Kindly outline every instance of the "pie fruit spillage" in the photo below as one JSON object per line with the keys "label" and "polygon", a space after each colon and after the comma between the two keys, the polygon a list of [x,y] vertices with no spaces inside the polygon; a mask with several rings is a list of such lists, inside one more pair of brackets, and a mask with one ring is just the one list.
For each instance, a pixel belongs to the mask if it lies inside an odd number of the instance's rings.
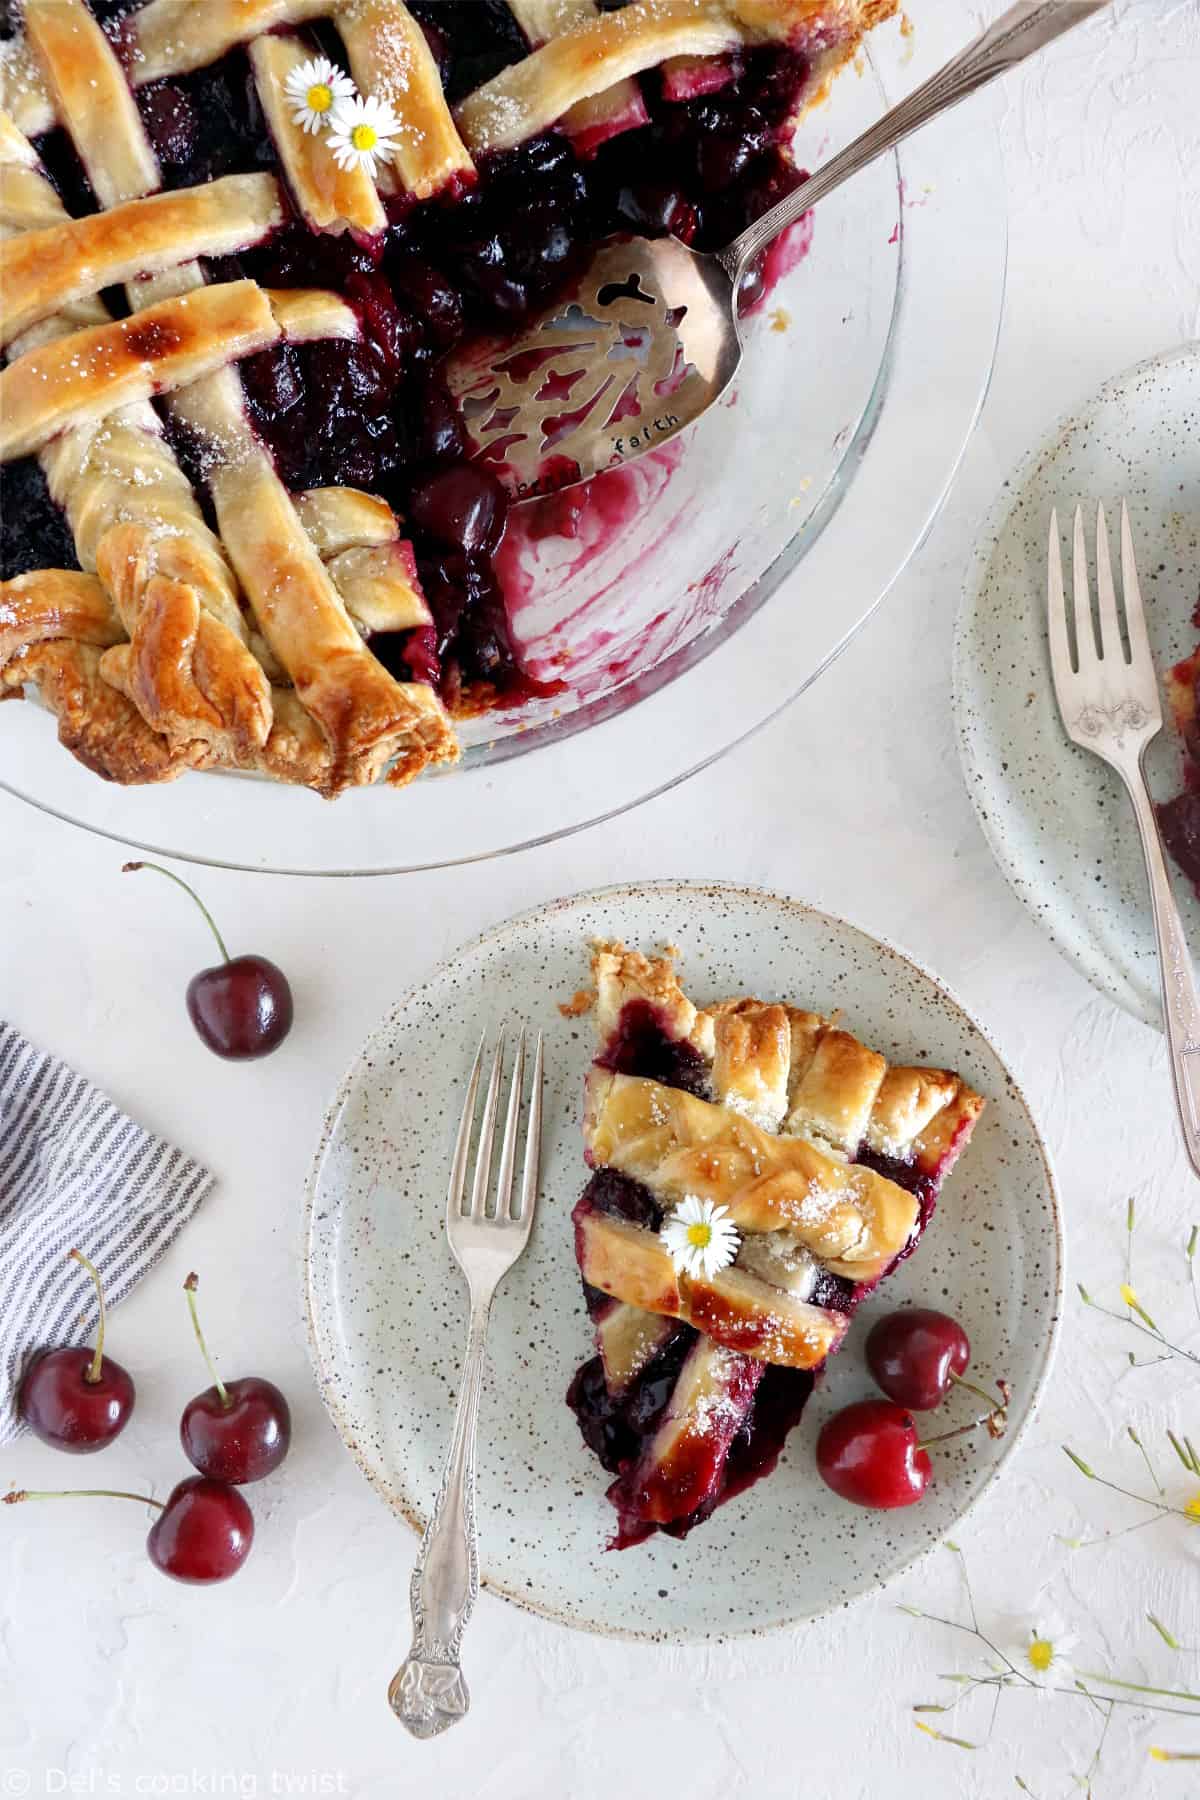
{"label": "pie fruit spillage", "polygon": [[[473,333],[518,329],[614,231],[671,232],[707,248],[721,245],[801,179],[787,150],[793,123],[897,0],[496,0],[149,0],[0,0],[0,263],[0,461],[4,461],[0,698],[35,690],[58,717],[60,739],[91,769],[119,783],[163,782],[190,768],[232,767],[333,794],[382,779],[397,786],[458,754],[452,718],[526,695],[492,558],[505,526],[506,495],[491,471],[466,461],[462,429],[438,364]],[[341,167],[328,134],[297,123],[286,85],[318,53],[396,116],[391,156]]]}
{"label": "pie fruit spillage", "polygon": [[[891,1065],[831,1019],[785,1004],[738,998],[699,1010],[683,991],[672,960],[605,944],[593,956],[598,1054],[588,1075],[584,1120],[585,1155],[593,1173],[574,1212],[576,1252],[598,1352],[576,1372],[567,1397],[586,1442],[615,1479],[607,1491],[618,1517],[612,1545],[625,1548],[660,1530],[681,1538],[723,1503],[771,1471],[829,1355],[839,1348],[858,1305],[915,1247],[929,1223],[943,1182],[969,1138],[985,1102],[951,1071]],[[660,1234],[663,1222],[689,1201],[723,1207],[740,1240],[734,1262],[714,1273],[684,1273]]]}

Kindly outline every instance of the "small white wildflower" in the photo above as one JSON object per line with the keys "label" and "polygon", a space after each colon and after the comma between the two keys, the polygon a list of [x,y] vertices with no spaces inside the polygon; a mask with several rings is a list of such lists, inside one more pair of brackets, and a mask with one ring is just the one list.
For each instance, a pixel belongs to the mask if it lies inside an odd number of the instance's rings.
{"label": "small white wildflower", "polygon": [[711,1277],[732,1263],[740,1244],[740,1238],[726,1207],[688,1195],[663,1223],[660,1236],[678,1272],[701,1278]]}
{"label": "small white wildflower", "polygon": [[1077,1634],[1069,1631],[1061,1614],[1045,1607],[1040,1602],[1030,1609],[1034,1619],[1023,1628],[1018,1651],[1012,1659],[1022,1674],[1037,1684],[1057,1687],[1074,1683],[1074,1669],[1070,1657],[1078,1641]]}
{"label": "small white wildflower", "polygon": [[333,113],[339,101],[348,101],[356,92],[354,82],[328,58],[317,57],[298,65],[287,74],[284,86],[286,97],[293,103],[292,121],[313,135],[331,124]]}
{"label": "small white wildflower", "polygon": [[357,97],[336,103],[332,116],[328,145],[340,167],[348,170],[358,166],[374,179],[379,161],[389,162],[396,153],[401,125],[392,108],[374,96]]}

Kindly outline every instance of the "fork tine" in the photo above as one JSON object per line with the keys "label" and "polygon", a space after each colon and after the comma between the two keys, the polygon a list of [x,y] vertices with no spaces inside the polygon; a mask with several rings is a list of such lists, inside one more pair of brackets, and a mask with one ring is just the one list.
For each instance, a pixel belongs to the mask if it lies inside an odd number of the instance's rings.
{"label": "fork tine", "polygon": [[1061,552],[1060,532],[1056,509],[1052,509],[1048,545],[1047,590],[1048,626],[1052,672],[1056,685],[1070,678],[1073,672],[1068,632]]}
{"label": "fork tine", "polygon": [[471,1131],[486,1038],[485,1031],[481,1036],[472,1067],[452,1160],[447,1203],[447,1218],[452,1218],[461,1212]]}
{"label": "fork tine", "polygon": [[524,1074],[526,1033],[523,1027],[519,1038],[510,1087],[497,1181],[495,1216],[497,1220],[507,1220],[510,1215],[518,1120],[521,1102]]}
{"label": "fork tine", "polygon": [[543,1037],[539,1031],[536,1043],[519,1212],[518,1216],[523,1223],[531,1223],[538,1192],[540,1163],[540,1144],[542,1123],[543,1051]]}
{"label": "fork tine", "polygon": [[1124,662],[1124,649],[1122,641],[1112,574],[1107,524],[1103,503],[1097,505],[1096,550],[1100,655],[1102,660],[1113,658]]}
{"label": "fork tine", "polygon": [[1122,499],[1121,518],[1121,555],[1123,599],[1131,659],[1134,664],[1150,660],[1150,650],[1143,604],[1135,560],[1133,542],[1126,501]]}
{"label": "fork tine", "polygon": [[490,1175],[498,1097],[503,1061],[505,1026],[500,1026],[486,1095],[476,1159],[471,1196],[470,1216],[476,1220],[484,1218],[487,1190]]}
{"label": "fork tine", "polygon": [[1077,506],[1074,517],[1072,569],[1077,666],[1081,674],[1092,667],[1097,660],[1096,640],[1092,617],[1088,578],[1086,546],[1081,508]]}

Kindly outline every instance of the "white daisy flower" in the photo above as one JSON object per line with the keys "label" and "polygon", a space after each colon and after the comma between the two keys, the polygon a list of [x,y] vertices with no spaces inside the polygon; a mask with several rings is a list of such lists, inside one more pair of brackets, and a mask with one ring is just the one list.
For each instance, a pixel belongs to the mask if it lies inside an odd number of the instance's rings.
{"label": "white daisy flower", "polygon": [[398,147],[397,138],[402,126],[389,104],[373,96],[357,97],[336,103],[332,117],[328,145],[340,167],[347,170],[358,166],[374,179],[378,161],[390,162]]}
{"label": "white daisy flower", "polygon": [[333,112],[339,101],[349,100],[356,92],[353,80],[327,58],[317,57],[296,66],[287,75],[284,86],[286,96],[293,104],[292,121],[309,133],[316,134],[331,123]]}
{"label": "white daisy flower", "polygon": [[1025,1625],[1013,1661],[1022,1674],[1037,1684],[1055,1687],[1073,1685],[1075,1675],[1071,1654],[1078,1642],[1077,1634],[1069,1631],[1062,1615],[1038,1603],[1031,1611],[1034,1615],[1033,1622]]}
{"label": "white daisy flower", "polygon": [[711,1277],[732,1263],[740,1244],[740,1237],[728,1213],[728,1207],[687,1195],[663,1224],[659,1234],[678,1271],[693,1277]]}

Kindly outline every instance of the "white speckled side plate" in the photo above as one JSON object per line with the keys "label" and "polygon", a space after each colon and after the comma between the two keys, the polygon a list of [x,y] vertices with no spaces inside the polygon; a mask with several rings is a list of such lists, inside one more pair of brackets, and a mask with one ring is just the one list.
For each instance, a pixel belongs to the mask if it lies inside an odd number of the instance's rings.
{"label": "white speckled side plate", "polygon": [[[954,689],[961,758],[969,792],[999,867],[1034,917],[1090,981],[1131,1013],[1157,1027],[1161,1025],[1158,968],[1144,868],[1132,813],[1114,775],[1065,737],[1053,695],[1045,627],[1045,571],[1049,514],[1056,505],[1065,540],[1076,504],[1084,504],[1091,538],[1096,501],[1104,501],[1115,559],[1120,498],[1128,500],[1151,644],[1160,674],[1194,646],[1197,634],[1191,618],[1200,590],[1200,346],[1192,343],[1143,362],[1109,381],[1075,413],[1062,420],[1010,477],[985,527],[967,579],[956,632]],[[1166,799],[1181,786],[1181,748],[1168,721],[1149,753],[1150,779],[1156,799]],[[1188,882],[1176,874],[1174,887],[1195,954],[1200,953],[1200,905]]]}
{"label": "white speckled side plate", "polygon": [[[331,1108],[308,1187],[308,1289],[312,1354],[323,1397],[341,1434],[380,1493],[417,1530],[427,1516],[448,1442],[465,1328],[465,1287],[443,1240],[444,1188],[465,1078],[480,1030],[508,1017],[546,1032],[547,1082],[541,1205],[530,1248],[501,1289],[493,1315],[479,1442],[479,1516],[484,1584],[517,1603],[574,1627],[633,1638],[685,1641],[767,1631],[841,1605],[905,1568],[953,1527],[1010,1456],[1050,1364],[1061,1295],[1061,1229],[1047,1156],[1025,1102],[997,1052],[943,987],[900,953],[847,924],[778,895],[721,885],[667,883],[603,891],[557,902],[487,932],[400,1001],[366,1046]],[[588,944],[597,934],[651,949],[673,942],[682,948],[684,985],[699,1000],[741,993],[784,997],[827,1013],[840,1007],[849,1027],[889,1056],[957,1067],[990,1104],[917,1252],[861,1314],[773,1475],[724,1508],[683,1543],[663,1537],[621,1553],[603,1550],[615,1518],[603,1497],[608,1478],[585,1448],[563,1398],[572,1372],[593,1350],[575,1263],[570,1213],[586,1179],[577,1121],[584,1074],[593,1051],[591,1017],[563,1018],[557,1007],[588,982]],[[817,1479],[811,1455],[817,1427],[838,1406],[872,1391],[860,1353],[870,1316],[907,1299],[950,1309],[970,1332],[976,1371],[1014,1383],[1014,1425],[1001,1443],[975,1433],[936,1451],[936,1485],[917,1507],[890,1513],[865,1512],[838,1499]],[[970,1416],[964,1400],[936,1415],[948,1424]],[[399,1539],[395,1551],[401,1568],[416,1542]]]}

